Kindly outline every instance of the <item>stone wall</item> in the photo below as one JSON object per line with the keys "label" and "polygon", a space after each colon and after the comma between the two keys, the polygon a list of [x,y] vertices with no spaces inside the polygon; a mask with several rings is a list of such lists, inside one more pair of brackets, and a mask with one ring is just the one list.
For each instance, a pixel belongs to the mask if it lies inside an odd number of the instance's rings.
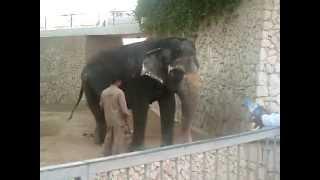
{"label": "stone wall", "polygon": [[257,102],[262,105],[266,107],[270,112],[280,112],[280,0],[266,0],[265,5],[263,10],[264,16],[264,22],[263,26],[261,47],[260,56],[260,62],[257,68],[258,75],[257,98]]}
{"label": "stone wall", "polygon": [[[273,8],[278,7],[279,1],[265,0],[243,0],[241,4],[234,13],[226,15],[221,20],[217,22],[209,17],[203,22],[199,30],[196,40],[197,56],[200,62],[200,73],[203,85],[200,95],[200,104],[198,114],[199,120],[194,122],[194,126],[206,130],[212,136],[219,136],[243,131],[249,128],[248,117],[248,112],[241,105],[245,96],[260,100],[266,103],[271,99],[270,95],[277,97],[279,92],[274,86],[278,87],[278,76],[279,66],[274,62],[279,62],[278,33],[279,26],[277,25],[278,11],[272,10]],[[272,71],[267,71],[271,63]],[[260,94],[262,89],[267,91]],[[267,51],[264,55],[263,50]]]}
{"label": "stone wall", "polygon": [[107,36],[99,35],[94,35],[96,36],[91,35],[86,37],[87,38],[86,45],[86,58],[88,59],[101,50],[106,49],[108,49],[118,47],[122,45],[122,38],[120,37]]}
{"label": "stone wall", "polygon": [[80,76],[81,70],[85,62],[85,57],[86,37],[52,37],[46,38],[42,37],[44,38],[40,38],[40,101],[41,105],[46,104],[74,104],[79,93],[80,87]]}
{"label": "stone wall", "polygon": [[[80,79],[81,71],[88,59],[90,57],[94,54],[103,49],[107,49],[122,46],[122,37],[100,36],[79,36],[77,37],[44,37],[40,38],[40,102],[42,105],[53,104],[61,104],[72,105],[76,103],[80,90],[81,83]],[[82,104],[86,103],[83,96]]]}

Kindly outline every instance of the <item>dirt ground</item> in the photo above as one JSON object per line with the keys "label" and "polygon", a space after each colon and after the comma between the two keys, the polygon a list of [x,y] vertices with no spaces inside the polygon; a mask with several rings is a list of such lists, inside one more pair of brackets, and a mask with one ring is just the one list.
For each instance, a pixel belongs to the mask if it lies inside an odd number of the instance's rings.
{"label": "dirt ground", "polygon": [[[40,110],[40,166],[45,166],[77,161],[95,158],[102,157],[102,146],[94,144],[93,134],[95,127],[93,116],[89,110],[85,107],[79,107],[77,111],[74,113],[73,117],[69,122],[67,119],[70,113],[71,106],[52,105],[50,106],[42,106]],[[152,111],[149,111],[147,124],[147,128],[145,142],[146,147],[149,148],[158,147],[160,144],[160,123],[158,115]],[[179,136],[180,129],[179,125],[176,125],[175,130],[175,141],[176,143]],[[193,135],[194,140],[201,139],[201,135],[194,132]]]}

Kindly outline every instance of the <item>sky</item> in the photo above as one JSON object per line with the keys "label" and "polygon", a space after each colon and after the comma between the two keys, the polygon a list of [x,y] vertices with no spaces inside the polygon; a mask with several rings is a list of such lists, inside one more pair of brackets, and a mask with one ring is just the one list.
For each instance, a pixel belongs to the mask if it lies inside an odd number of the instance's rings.
{"label": "sky", "polygon": [[104,13],[111,10],[134,10],[136,5],[136,0],[40,0],[40,16],[61,15],[61,14],[72,13]]}
{"label": "sky", "polygon": [[[93,15],[93,19],[88,21],[96,22],[95,15],[99,14],[104,14],[111,10],[119,10],[123,11],[130,10],[134,10],[137,2],[137,0],[40,0],[40,17],[49,16],[50,18],[50,22],[58,22],[58,24],[62,24],[59,22],[69,20],[62,17],[57,17],[62,14],[79,13],[89,14]],[[145,38],[123,38],[123,44],[129,44],[145,40]],[[43,17],[40,21],[40,23],[43,23]]]}

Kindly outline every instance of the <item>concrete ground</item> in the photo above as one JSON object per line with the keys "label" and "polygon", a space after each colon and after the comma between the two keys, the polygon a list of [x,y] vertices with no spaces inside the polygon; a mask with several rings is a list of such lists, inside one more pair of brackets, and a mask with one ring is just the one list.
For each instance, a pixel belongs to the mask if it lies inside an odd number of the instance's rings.
{"label": "concrete ground", "polygon": [[[93,116],[89,110],[85,107],[79,107],[70,121],[66,121],[73,106],[52,105],[48,106],[42,106],[40,110],[40,162],[40,166],[52,165],[101,157],[102,147],[103,146],[94,144],[93,134],[95,127]],[[148,115],[147,128],[145,142],[147,148],[159,147],[161,138],[160,129],[160,122],[157,110],[149,111]],[[177,139],[179,136],[180,128],[178,123],[175,128],[175,142],[178,143]],[[203,136],[193,131],[193,137],[195,141],[202,138]]]}

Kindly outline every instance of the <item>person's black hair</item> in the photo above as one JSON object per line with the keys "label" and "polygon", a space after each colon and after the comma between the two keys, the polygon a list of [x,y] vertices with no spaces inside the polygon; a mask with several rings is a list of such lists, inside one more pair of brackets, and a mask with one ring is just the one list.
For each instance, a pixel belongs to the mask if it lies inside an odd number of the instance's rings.
{"label": "person's black hair", "polygon": [[110,82],[113,84],[117,81],[120,81],[120,79],[114,79]]}

